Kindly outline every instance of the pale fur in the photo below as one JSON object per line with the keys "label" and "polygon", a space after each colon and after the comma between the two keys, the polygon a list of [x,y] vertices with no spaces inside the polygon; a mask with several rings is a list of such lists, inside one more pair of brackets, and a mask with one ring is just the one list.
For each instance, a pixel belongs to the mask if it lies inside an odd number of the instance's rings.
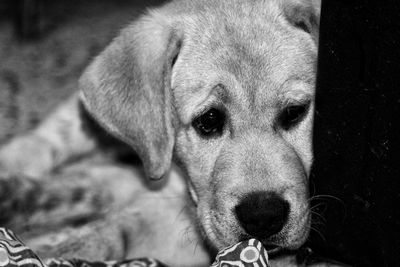
{"label": "pale fur", "polygon": [[[110,256],[138,256],[153,247],[151,255],[175,266],[207,265],[209,260],[205,242],[217,249],[236,243],[244,233],[232,210],[246,194],[256,191],[276,192],[290,203],[289,219],[280,233],[261,241],[288,249],[297,249],[306,241],[310,227],[310,215],[308,199],[308,179],[312,162],[312,130],[316,71],[319,9],[319,1],[305,1],[261,0],[247,1],[177,0],[149,12],[127,27],[89,66],[80,80],[81,96],[75,95],[35,130],[25,136],[14,139],[0,151],[0,165],[7,172],[19,171],[38,178],[74,156],[87,154],[97,149],[92,137],[82,130],[82,121],[79,111],[79,97],[93,117],[111,133],[133,147],[143,161],[147,177],[156,179],[169,175],[171,181],[156,193],[141,185],[130,193],[141,191],[144,196],[160,195],[158,201],[148,201],[147,197],[134,199],[121,211],[111,213],[104,222],[83,229],[85,238],[94,242],[114,229],[132,239],[143,238],[142,242],[131,242],[124,247],[121,240],[107,240],[118,248],[122,246],[125,253]],[[227,129],[220,138],[203,140],[191,126],[192,119],[213,105],[223,106],[229,119]],[[277,122],[277,116],[287,104],[310,102],[310,109],[302,122],[291,130],[283,130]],[[94,257],[97,252],[112,248],[99,246],[81,251],[82,256]],[[71,243],[79,248],[79,233],[60,243],[64,250]],[[191,233],[191,242],[181,242],[183,232],[187,227],[195,229]],[[193,204],[185,196],[182,176],[186,179]],[[173,171],[168,174],[173,159],[184,173]],[[189,211],[181,212],[187,204],[196,212],[195,220]],[[168,214],[182,217],[180,222],[172,222]],[[149,235],[144,238],[141,228],[145,224]],[[168,200],[170,190],[176,197],[175,201]],[[176,55],[178,59],[172,68],[172,60]],[[126,224],[125,220],[133,220],[133,224]],[[111,257],[104,252],[103,258]]]}

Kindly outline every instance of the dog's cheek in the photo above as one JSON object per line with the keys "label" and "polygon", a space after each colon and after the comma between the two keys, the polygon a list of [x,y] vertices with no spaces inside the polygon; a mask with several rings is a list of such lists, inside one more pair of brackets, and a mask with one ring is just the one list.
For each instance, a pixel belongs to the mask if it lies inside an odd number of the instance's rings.
{"label": "dog's cheek", "polygon": [[190,190],[194,192],[192,194],[199,201],[201,200],[205,192],[207,192],[211,183],[211,176],[216,156],[219,153],[212,146],[210,149],[210,144],[204,143],[194,132],[194,130],[182,130],[177,133],[175,152],[175,156],[178,163],[185,173],[187,177]]}
{"label": "dog's cheek", "polygon": [[312,135],[313,127],[314,108],[313,105],[310,108],[309,114],[305,120],[300,124],[298,128],[294,129],[293,131],[287,132],[282,134],[283,138],[288,142],[295,151],[299,158],[308,177],[310,175],[311,168],[313,161],[313,154],[312,141],[313,133]]}
{"label": "dog's cheek", "polygon": [[291,214],[290,219],[287,225],[286,240],[286,247],[289,249],[296,249],[302,245],[307,239],[309,234],[311,223],[311,216],[309,210],[309,206],[305,207],[303,202],[302,207],[296,207],[298,210],[296,215]]}
{"label": "dog's cheek", "polygon": [[234,168],[232,165],[234,161],[230,160],[225,150],[224,142],[217,140],[206,142],[201,140],[190,132],[186,132],[180,131],[177,136],[176,147],[175,153],[182,168],[186,173],[188,181],[189,192],[197,206],[197,216],[200,223],[200,227],[207,239],[217,248],[222,248],[230,244],[235,244],[238,240],[238,236],[239,227],[232,213],[235,202],[231,193],[234,192],[232,186],[236,183],[232,171]]}
{"label": "dog's cheek", "polygon": [[299,246],[303,244],[307,238],[310,226],[310,209],[308,199],[309,199],[308,182],[308,177],[303,171],[303,175],[297,176],[291,185],[283,192],[283,196],[290,204],[290,211],[287,223],[282,231],[285,240],[284,242],[286,247],[291,249],[295,249]]}
{"label": "dog's cheek", "polygon": [[238,242],[240,236],[238,233],[240,229],[236,222],[236,220],[231,216],[230,212],[224,212],[227,210],[216,209],[213,206],[213,198],[209,197],[207,198],[203,198],[204,201],[199,201],[198,212],[198,219],[204,235],[207,239],[211,245],[220,250],[226,247],[226,246],[234,244]]}

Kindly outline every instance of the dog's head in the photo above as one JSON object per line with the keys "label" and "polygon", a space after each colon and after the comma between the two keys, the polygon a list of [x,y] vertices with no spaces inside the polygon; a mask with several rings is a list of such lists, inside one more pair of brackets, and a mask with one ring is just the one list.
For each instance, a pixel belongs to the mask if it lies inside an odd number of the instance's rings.
{"label": "dog's head", "polygon": [[310,220],[308,201],[308,177],[312,161],[311,143],[316,69],[319,10],[313,1],[280,0],[225,1],[190,0],[173,2],[150,12],[125,29],[100,56],[96,58],[81,78],[82,97],[86,107],[108,130],[131,145],[140,155],[149,178],[161,178],[168,170],[173,156],[187,174],[190,193],[197,206],[198,219],[201,227],[211,243],[220,248],[251,236],[258,238],[267,245],[295,249],[303,243],[308,235]]}

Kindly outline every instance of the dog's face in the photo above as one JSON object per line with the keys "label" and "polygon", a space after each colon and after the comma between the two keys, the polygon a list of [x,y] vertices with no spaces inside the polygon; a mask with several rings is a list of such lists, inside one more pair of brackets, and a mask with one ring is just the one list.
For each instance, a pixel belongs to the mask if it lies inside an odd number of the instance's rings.
{"label": "dog's face", "polygon": [[[141,156],[149,175],[158,177],[166,171],[173,151],[177,161],[187,173],[190,193],[197,207],[197,213],[201,228],[213,245],[221,248],[249,237],[257,238],[270,248],[281,247],[292,249],[298,248],[307,238],[310,221],[308,201],[308,177],[312,161],[312,132],[314,89],[316,72],[318,11],[316,6],[298,1],[261,1],[180,1],[166,6],[148,18],[143,19],[130,30],[123,33],[87,71],[81,82],[86,106],[108,129],[131,144]],[[157,47],[146,53],[144,46],[151,46],[154,41]]]}
{"label": "dog's face", "polygon": [[176,154],[188,174],[190,192],[197,205],[199,219],[204,231],[210,240],[220,248],[252,235],[267,244],[295,248],[304,242],[309,230],[308,184],[307,180],[312,160],[311,141],[316,60],[316,45],[310,34],[288,23],[286,17],[279,14],[279,6],[274,3],[259,3],[243,4],[241,9],[229,10],[236,13],[233,21],[231,13],[210,15],[205,19],[201,17],[194,19],[193,27],[187,30],[187,37],[181,49],[172,73],[172,90],[180,126],[176,134]]}

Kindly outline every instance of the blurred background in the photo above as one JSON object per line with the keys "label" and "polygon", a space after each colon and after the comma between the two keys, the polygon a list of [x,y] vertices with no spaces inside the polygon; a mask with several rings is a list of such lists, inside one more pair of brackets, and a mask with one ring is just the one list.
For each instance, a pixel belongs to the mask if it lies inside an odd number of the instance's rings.
{"label": "blurred background", "polygon": [[[318,228],[322,233],[313,232],[308,245],[319,254],[358,266],[397,266],[400,261],[400,192],[400,161],[399,157],[400,143],[400,90],[398,75],[400,71],[400,27],[399,23],[400,5],[397,0],[379,1],[324,1],[321,24],[319,73],[314,138],[315,157],[314,170],[311,180],[311,192],[315,195],[330,197],[330,201],[324,200],[324,205],[312,204],[323,217],[322,225]],[[77,89],[77,80],[85,67],[118,33],[121,28],[140,15],[146,7],[161,4],[161,0],[8,0],[0,0],[0,145],[14,135],[32,128],[57,105]]]}
{"label": "blurred background", "polygon": [[71,93],[77,89],[77,80],[88,62],[102,50],[119,31],[123,27],[142,13],[146,7],[161,4],[162,0],[87,0],[83,1],[73,0],[1,0],[0,5],[0,144],[15,134],[23,132],[33,127],[61,101],[67,98]]}

